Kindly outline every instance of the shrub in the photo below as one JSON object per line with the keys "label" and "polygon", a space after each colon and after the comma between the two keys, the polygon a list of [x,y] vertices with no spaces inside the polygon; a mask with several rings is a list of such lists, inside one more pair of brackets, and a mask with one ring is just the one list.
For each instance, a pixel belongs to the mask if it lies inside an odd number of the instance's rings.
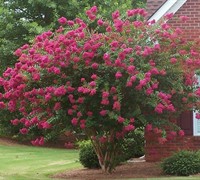
{"label": "shrub", "polygon": [[128,136],[124,138],[124,142],[122,144],[122,157],[121,161],[126,161],[130,159],[131,158],[139,157],[143,155],[144,155],[144,134],[143,130],[139,130],[141,129],[137,130],[136,130],[127,135]]}
{"label": "shrub", "polygon": [[200,153],[189,151],[184,150],[176,153],[170,157],[165,159],[162,163],[161,166],[163,170],[166,174],[173,175],[187,176],[190,175],[195,174],[200,172]]}
{"label": "shrub", "polygon": [[100,167],[99,163],[98,158],[92,145],[91,141],[87,140],[83,141],[82,140],[79,144],[80,149],[79,156],[79,160],[82,165],[87,168],[91,169],[96,168],[100,168]]}

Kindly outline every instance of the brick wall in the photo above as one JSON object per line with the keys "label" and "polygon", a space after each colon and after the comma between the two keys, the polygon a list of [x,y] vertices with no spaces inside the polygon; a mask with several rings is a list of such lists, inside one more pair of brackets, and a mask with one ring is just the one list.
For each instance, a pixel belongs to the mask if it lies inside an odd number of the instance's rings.
{"label": "brick wall", "polygon": [[[146,141],[145,150],[145,155],[146,161],[153,162],[162,160],[164,158],[169,156],[175,152],[179,150],[185,149],[190,150],[195,150],[200,149],[200,137],[188,136],[182,137],[178,137],[171,141],[169,141],[164,144],[159,144],[157,138],[158,136],[151,132],[145,134]],[[187,1],[176,13],[173,18],[173,19],[168,22],[169,23],[174,27],[178,27],[184,30],[184,36],[189,40],[193,40],[200,39],[200,0],[187,0]],[[189,19],[185,22],[181,22],[178,20],[180,16],[187,16],[188,18]],[[148,5],[147,8],[148,10]]]}
{"label": "brick wall", "polygon": [[[170,24],[174,27],[179,27],[185,31],[185,37],[189,40],[193,40],[197,38],[200,38],[200,0],[187,0],[187,1],[176,13],[172,20],[169,21]],[[188,18],[188,20],[184,22],[180,22],[179,17],[182,16],[187,16]]]}
{"label": "brick wall", "polygon": [[188,150],[196,150],[200,149],[200,137],[188,136],[181,137],[177,137],[174,139],[163,144],[160,144],[159,145],[157,137],[159,136],[154,134],[156,133],[150,132],[145,135],[146,141],[145,154],[145,158],[147,162],[154,162],[159,161],[173,154],[173,153],[183,149]]}

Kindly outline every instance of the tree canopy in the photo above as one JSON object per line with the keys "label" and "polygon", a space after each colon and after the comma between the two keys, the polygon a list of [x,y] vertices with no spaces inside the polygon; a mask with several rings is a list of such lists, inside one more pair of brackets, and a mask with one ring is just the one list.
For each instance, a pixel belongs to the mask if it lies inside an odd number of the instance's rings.
{"label": "tree canopy", "polygon": [[8,66],[12,66],[16,60],[16,56],[13,56],[13,52],[23,44],[30,43],[35,35],[39,34],[47,30],[54,30],[58,26],[57,19],[63,16],[69,19],[73,19],[78,16],[84,18],[86,17],[84,13],[87,8],[96,5],[99,7],[99,11],[107,17],[109,17],[112,11],[116,9],[123,10],[132,9],[133,7],[144,6],[145,0],[135,0],[137,1],[127,0],[123,1],[119,0],[111,1],[113,0],[105,0],[107,1],[98,0],[94,2],[93,0],[29,0],[26,1],[22,0],[0,0],[0,62],[1,66],[0,71],[0,75]]}

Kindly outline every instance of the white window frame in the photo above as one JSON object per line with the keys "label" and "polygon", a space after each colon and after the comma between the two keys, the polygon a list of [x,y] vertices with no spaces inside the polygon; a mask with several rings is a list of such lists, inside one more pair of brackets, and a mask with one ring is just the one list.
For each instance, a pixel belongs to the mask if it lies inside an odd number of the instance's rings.
{"label": "white window frame", "polygon": [[[194,111],[193,112],[193,136],[200,136],[200,119],[197,119],[196,117],[196,113],[198,112]],[[199,87],[200,85],[200,75],[197,75],[198,85]]]}

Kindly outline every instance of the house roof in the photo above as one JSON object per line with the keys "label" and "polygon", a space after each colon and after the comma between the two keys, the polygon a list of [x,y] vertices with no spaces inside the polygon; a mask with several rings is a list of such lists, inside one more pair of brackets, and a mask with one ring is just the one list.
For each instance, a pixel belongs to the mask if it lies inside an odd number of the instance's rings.
{"label": "house roof", "polygon": [[[156,8],[157,5],[158,9],[154,11],[154,12],[149,18],[149,20],[153,20],[158,21],[166,14],[168,13],[172,13],[175,14],[183,5],[187,0],[166,0],[162,2],[159,3],[163,3],[159,5],[161,6],[158,6],[158,1],[152,0],[148,0],[150,1],[148,2],[152,1],[153,5],[154,3]],[[149,11],[150,13],[152,4],[148,7],[148,3],[147,6],[148,9],[150,7],[150,11]]]}

